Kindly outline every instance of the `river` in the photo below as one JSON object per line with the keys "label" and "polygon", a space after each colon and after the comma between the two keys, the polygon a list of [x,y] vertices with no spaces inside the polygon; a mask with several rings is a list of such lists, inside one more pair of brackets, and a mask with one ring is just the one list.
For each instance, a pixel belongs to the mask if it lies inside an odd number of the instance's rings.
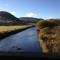
{"label": "river", "polygon": [[6,39],[2,39],[0,42],[0,51],[13,52],[39,52],[40,53],[41,52],[38,41],[37,34],[35,26],[34,28],[31,28],[18,33],[5,38]]}

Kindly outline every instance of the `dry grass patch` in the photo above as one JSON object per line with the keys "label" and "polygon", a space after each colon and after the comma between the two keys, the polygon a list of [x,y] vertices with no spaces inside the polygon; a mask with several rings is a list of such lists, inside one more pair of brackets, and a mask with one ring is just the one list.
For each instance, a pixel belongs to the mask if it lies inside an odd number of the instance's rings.
{"label": "dry grass patch", "polygon": [[19,29],[23,29],[29,27],[27,25],[25,26],[0,26],[0,33],[9,32]]}
{"label": "dry grass patch", "polygon": [[[44,22],[44,23],[42,23],[41,22],[37,24],[37,27],[38,28],[37,31],[38,33],[37,33],[38,34],[39,44],[40,44],[40,47],[42,50],[43,53],[50,54],[54,56],[57,56],[60,55],[60,26],[57,25],[54,25],[55,23],[52,23],[52,26],[51,23],[48,22],[48,21],[46,22],[46,21],[41,21]],[[45,24],[44,23],[45,23]],[[54,26],[53,25],[54,25]],[[42,27],[42,28],[41,28]]]}

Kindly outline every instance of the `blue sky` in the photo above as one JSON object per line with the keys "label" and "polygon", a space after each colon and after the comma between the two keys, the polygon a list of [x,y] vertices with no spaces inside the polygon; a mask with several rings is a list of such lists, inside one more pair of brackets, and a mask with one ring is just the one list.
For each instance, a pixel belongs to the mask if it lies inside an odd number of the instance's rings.
{"label": "blue sky", "polygon": [[6,11],[11,13],[17,17],[31,17],[44,18],[44,19],[49,18],[60,18],[60,0],[0,0],[0,11]]}

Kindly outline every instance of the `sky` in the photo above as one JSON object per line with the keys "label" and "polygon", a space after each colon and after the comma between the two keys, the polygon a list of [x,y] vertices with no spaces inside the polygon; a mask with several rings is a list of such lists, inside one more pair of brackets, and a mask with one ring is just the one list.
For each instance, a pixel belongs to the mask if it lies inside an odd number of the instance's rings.
{"label": "sky", "polygon": [[60,18],[60,0],[0,0],[0,11],[5,11],[9,12],[15,16],[18,17],[33,17],[46,19],[49,18]]}

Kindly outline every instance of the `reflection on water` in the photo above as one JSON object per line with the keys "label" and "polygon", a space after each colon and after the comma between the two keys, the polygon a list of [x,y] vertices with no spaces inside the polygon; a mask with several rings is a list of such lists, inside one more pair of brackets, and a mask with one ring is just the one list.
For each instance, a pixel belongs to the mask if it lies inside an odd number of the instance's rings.
{"label": "reflection on water", "polygon": [[29,52],[40,52],[40,49],[38,45],[37,33],[35,28],[31,28],[29,29],[28,29],[22,32],[18,33],[14,35],[11,35],[11,36],[4,39],[0,41],[0,51],[15,51],[22,52],[20,51]]}

